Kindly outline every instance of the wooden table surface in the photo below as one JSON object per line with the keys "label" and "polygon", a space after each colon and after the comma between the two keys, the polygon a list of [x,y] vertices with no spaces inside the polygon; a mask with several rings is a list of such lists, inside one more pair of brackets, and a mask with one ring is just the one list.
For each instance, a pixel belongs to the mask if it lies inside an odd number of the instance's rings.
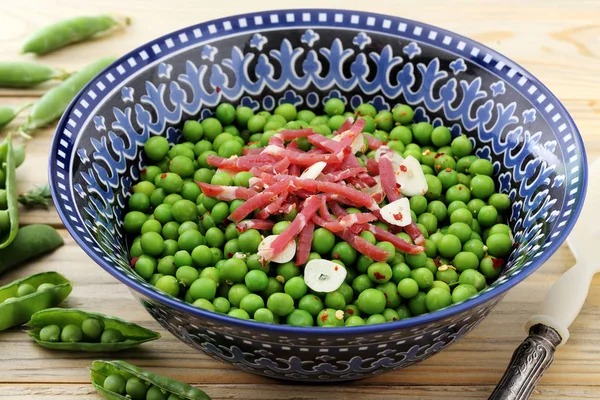
{"label": "wooden table surface", "polygon": [[[22,213],[21,223],[50,223],[59,229],[67,244],[55,253],[0,278],[0,284],[40,271],[57,270],[73,280],[75,288],[65,305],[118,316],[161,331],[163,339],[116,356],[143,367],[199,386],[215,399],[486,399],[504,371],[514,349],[525,337],[523,325],[533,313],[549,287],[575,261],[565,244],[532,276],[511,291],[487,319],[467,337],[447,350],[415,366],[374,378],[344,385],[303,387],[284,384],[237,370],[192,350],[159,327],[135,300],[127,289],[94,263],[71,239],[54,210]],[[430,23],[470,37],[492,47],[524,66],[550,88],[564,103],[580,128],[591,161],[600,155],[600,1],[505,0],[500,2],[425,0],[410,2],[387,0],[331,0],[327,6],[387,13]],[[232,14],[275,8],[324,6],[324,1],[308,0],[288,4],[269,0],[242,1],[152,0],[55,1],[53,5],[43,0],[4,1],[0,13],[0,59],[19,59],[18,50],[25,37],[35,29],[66,16],[114,12],[130,16],[134,23],[127,31],[88,43],[74,46],[43,58],[42,62],[73,70],[104,55],[119,55],[165,33],[203,21]],[[94,359],[106,357],[102,355],[48,351],[35,346],[20,329],[0,333],[0,400],[99,399],[89,382],[88,368]],[[587,302],[571,329],[571,340],[557,352],[555,361],[537,387],[533,399],[600,399],[600,277],[593,282]],[[47,156],[53,131],[51,127],[42,131],[28,144],[27,161],[18,171],[19,189],[24,190],[47,181]],[[25,91],[0,90],[0,104],[20,105],[34,100],[44,91],[43,87]]]}

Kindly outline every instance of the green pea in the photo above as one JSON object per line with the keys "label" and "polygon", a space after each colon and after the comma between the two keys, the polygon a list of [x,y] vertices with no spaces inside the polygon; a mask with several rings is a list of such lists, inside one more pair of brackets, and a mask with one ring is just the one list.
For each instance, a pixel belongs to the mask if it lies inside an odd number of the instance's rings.
{"label": "green pea", "polygon": [[512,240],[508,235],[501,233],[495,233],[489,235],[486,240],[486,245],[488,249],[489,254],[495,257],[502,258],[506,258],[510,254],[513,245]]}
{"label": "green pea", "polygon": [[470,154],[473,148],[472,144],[466,135],[462,135],[452,140],[451,145],[452,150],[454,155],[459,158],[464,157]]}
{"label": "green pea", "polygon": [[19,284],[17,291],[17,297],[23,297],[32,294],[36,292],[36,288],[32,285],[28,283],[24,283],[20,285]]}
{"label": "green pea", "polygon": [[255,311],[254,315],[254,319],[259,322],[270,323],[274,323],[276,318],[274,314],[269,310],[266,308],[262,308]]}
{"label": "green pea", "polygon": [[344,319],[342,315],[340,319],[336,309],[327,308],[321,311],[320,311],[316,318],[317,324],[319,326],[344,326]]}
{"label": "green pea", "polygon": [[223,127],[221,123],[218,119],[210,117],[205,119],[201,123],[204,133],[204,137],[208,140],[212,142],[219,134],[223,132]]}
{"label": "green pea", "polygon": [[411,314],[415,316],[421,315],[427,313],[428,311],[426,303],[426,293],[422,292],[418,292],[416,296],[412,297],[409,301],[408,306]]}
{"label": "green pea", "polygon": [[495,224],[498,218],[498,213],[494,206],[489,205],[481,208],[477,217],[479,223],[484,227],[490,227]]}
{"label": "green pea", "polygon": [[286,323],[291,326],[314,326],[314,319],[312,315],[308,312],[300,309],[296,309],[289,314],[286,319]]}
{"label": "green pea", "polygon": [[306,311],[310,313],[315,318],[324,307],[324,302],[317,296],[311,294],[307,294],[300,299],[298,303],[298,308]]}
{"label": "green pea", "polygon": [[291,104],[287,103],[283,103],[285,104],[280,104],[274,111],[274,115],[278,115],[284,117],[287,122],[295,120],[297,115],[297,111],[295,106]]}
{"label": "green pea", "polygon": [[319,228],[314,231],[312,243],[312,250],[322,255],[331,252],[335,243],[335,237],[333,233],[328,230],[324,228]]}
{"label": "green pea", "polygon": [[144,382],[140,378],[132,377],[127,380],[125,388],[125,392],[130,399],[135,400],[146,400],[146,394],[147,388]]}
{"label": "green pea", "polygon": [[331,258],[335,260],[341,260],[345,265],[349,265],[353,263],[356,259],[356,250],[349,245],[348,243],[344,242],[339,242],[332,247],[331,254]]}
{"label": "green pea", "polygon": [[39,335],[41,341],[55,343],[61,341],[61,328],[57,325],[49,325],[44,327],[40,330]]}
{"label": "green pea", "polygon": [[[253,292],[260,292],[267,289],[268,284],[269,280],[267,275],[264,271],[260,270],[251,270],[244,276],[244,281],[249,290]],[[296,288],[296,282],[289,287],[295,286],[293,287]],[[286,284],[286,288],[289,283],[289,280]],[[295,299],[297,298],[293,296]]]}
{"label": "green pea", "polygon": [[172,296],[176,297],[179,293],[180,289],[178,280],[174,276],[166,275],[160,278],[156,284],[156,288]]}
{"label": "green pea", "polygon": [[502,270],[502,264],[503,264],[502,260],[489,256],[485,256],[480,262],[479,266],[479,270],[485,278],[490,279],[496,279],[501,274]]}
{"label": "green pea", "polygon": [[429,312],[433,312],[451,305],[452,299],[450,292],[438,287],[435,287],[427,292],[426,299],[426,306]]}
{"label": "green pea", "polygon": [[148,139],[144,145],[144,150],[149,159],[153,161],[160,161],[164,159],[167,155],[170,147],[167,139],[161,136],[155,136]]}
{"label": "green pea", "polygon": [[476,288],[477,291],[480,291],[484,289],[486,285],[486,280],[484,276],[480,272],[475,269],[468,269],[464,271],[459,275],[459,284],[467,284],[471,285]]}
{"label": "green pea", "polygon": [[344,113],[345,109],[345,105],[343,101],[337,98],[331,98],[326,101],[324,105],[324,109],[325,113],[329,116],[341,115]]}
{"label": "green pea", "polygon": [[104,323],[100,320],[96,318],[86,318],[82,324],[82,333],[88,340],[93,341],[100,341],[101,337],[104,330]]}
{"label": "green pea", "polygon": [[215,311],[221,313],[228,313],[231,307],[230,303],[226,298],[222,297],[218,297],[213,300],[213,305],[215,309]]}
{"label": "green pea", "polygon": [[392,112],[394,121],[398,123],[403,125],[412,122],[414,115],[414,111],[410,106],[406,105],[399,105],[394,108]]}
{"label": "green pea", "polygon": [[501,213],[509,209],[510,207],[511,202],[510,198],[507,194],[499,193],[492,193],[488,200],[489,205],[494,207]]}
{"label": "green pea", "polygon": [[80,326],[70,324],[63,327],[61,334],[61,341],[65,343],[72,343],[81,342],[83,338],[83,333]]}
{"label": "green pea", "polygon": [[122,376],[118,374],[111,374],[104,379],[103,388],[110,392],[116,393],[121,395],[125,394],[126,386],[126,379]]}
{"label": "green pea", "polygon": [[493,164],[489,160],[483,159],[478,158],[472,162],[469,168],[469,172],[472,174],[489,176],[493,176]]}

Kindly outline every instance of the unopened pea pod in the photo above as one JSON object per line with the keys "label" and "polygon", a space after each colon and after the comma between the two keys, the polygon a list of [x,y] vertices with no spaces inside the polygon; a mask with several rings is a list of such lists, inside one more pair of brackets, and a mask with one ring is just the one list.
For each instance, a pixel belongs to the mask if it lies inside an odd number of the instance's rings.
{"label": "unopened pea pod", "polygon": [[[102,314],[87,312],[76,309],[53,308],[36,312],[26,326],[31,328],[28,333],[38,345],[51,349],[73,351],[108,352],[114,352],[132,348],[146,342],[159,339],[161,335],[157,332],[142,327],[136,324],[114,317],[110,317]],[[68,325],[83,327],[83,336],[81,341],[75,342],[68,342],[51,340],[46,340],[39,335],[42,329],[52,325],[57,326],[61,329]],[[84,325],[85,320],[94,323],[94,333],[88,335]],[[110,329],[116,334],[110,335],[102,335]],[[113,340],[117,335],[120,341],[108,340],[108,336],[112,336]],[[120,332],[120,336],[115,332]]]}
{"label": "unopened pea pod", "polygon": [[114,400],[127,400],[131,398],[124,393],[118,393],[105,389],[105,382],[106,378],[112,375],[119,375],[126,380],[133,378],[138,378],[145,384],[148,389],[156,387],[168,396],[176,396],[181,399],[190,400],[210,400],[209,396],[201,390],[186,383],[145,371],[138,367],[122,361],[103,361],[99,360],[93,362],[91,369],[91,380],[98,393],[107,399]]}
{"label": "unopened pea pod", "polygon": [[31,106],[31,104],[28,104],[21,107],[9,107],[11,106],[0,107],[0,128],[4,127],[14,120],[22,111]]}
{"label": "unopened pea pod", "polygon": [[[16,182],[16,165],[15,154],[12,142],[12,137],[10,132],[5,140],[6,146],[6,161],[2,163],[2,168],[5,172],[5,183],[7,202],[7,210],[1,210],[0,221],[0,249],[4,249],[11,244],[17,235],[19,229],[18,212],[18,206]],[[8,219],[8,227],[5,221]]]}
{"label": "unopened pea pod", "polygon": [[34,53],[40,55],[46,54],[58,49],[107,33],[115,28],[122,27],[129,25],[130,21],[128,18],[121,18],[108,15],[101,15],[99,16],[83,16],[62,20],[42,28],[33,34],[23,45],[22,53]]}
{"label": "unopened pea pod", "polygon": [[31,110],[27,121],[19,130],[27,136],[27,133],[50,124],[60,118],[72,100],[83,87],[100,72],[114,61],[114,58],[103,58],[85,67],[72,75],[59,85],[46,92],[34,106]]}
{"label": "unopened pea pod", "polygon": [[70,74],[62,70],[49,66],[37,63],[25,61],[2,61],[0,64],[0,87],[9,88],[29,88],[50,80],[65,80]]}
{"label": "unopened pea pod", "polygon": [[[20,228],[13,242],[4,249],[0,249],[0,273],[7,271],[20,265],[27,261],[48,253],[56,249],[64,244],[62,236],[52,227],[48,225],[36,224],[32,224]],[[0,213],[2,213],[2,190],[0,190]]]}
{"label": "unopened pea pod", "polygon": [[[54,307],[61,303],[71,293],[72,289],[71,283],[63,276],[56,272],[45,272],[15,281],[4,286],[0,287],[0,331],[27,323],[33,314],[44,309]],[[22,288],[27,288],[32,290],[25,290]]]}

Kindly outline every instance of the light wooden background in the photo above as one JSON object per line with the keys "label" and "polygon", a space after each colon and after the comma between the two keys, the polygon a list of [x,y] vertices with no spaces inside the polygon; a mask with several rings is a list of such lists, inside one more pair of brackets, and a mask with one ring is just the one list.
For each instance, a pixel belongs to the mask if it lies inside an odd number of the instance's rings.
{"label": "light wooden background", "polygon": [[[15,59],[23,39],[35,29],[66,16],[114,12],[131,16],[134,22],[127,32],[73,47],[42,58],[43,62],[73,70],[102,56],[119,55],[158,36],[188,25],[218,17],[263,9],[326,6],[386,13],[419,20],[458,32],[492,47],[519,63],[539,78],[562,100],[580,128],[591,160],[600,156],[600,22],[600,1],[509,0],[499,1],[434,1],[336,0],[327,2],[315,0],[285,3],[268,0],[243,1],[153,0],[107,0],[101,1],[55,0],[52,5],[46,0],[2,0],[0,10],[0,59]],[[40,271],[57,270],[73,280],[75,287],[66,305],[119,316],[162,331],[164,339],[116,356],[156,372],[198,385],[216,399],[485,399],[501,376],[514,349],[525,336],[523,325],[533,313],[549,287],[575,261],[565,245],[536,273],[510,292],[492,314],[471,334],[453,347],[416,366],[368,380],[336,386],[311,386],[286,385],[239,371],[192,350],[160,328],[133,298],[129,291],[92,262],[62,228],[66,246],[44,259],[1,277],[0,284]],[[92,360],[108,356],[47,351],[34,346],[25,333],[17,329],[0,334],[0,400],[98,399],[89,382],[88,368]],[[600,399],[600,279],[595,279],[587,302],[571,329],[571,340],[556,353],[555,362],[537,387],[533,399]],[[53,131],[49,127],[28,143],[27,161],[18,171],[19,189],[24,190],[47,180],[47,156]],[[20,105],[35,100],[44,89],[37,88],[29,91],[0,90],[0,104]],[[61,224],[56,212],[38,211],[22,215],[22,223],[46,222],[60,228]]]}

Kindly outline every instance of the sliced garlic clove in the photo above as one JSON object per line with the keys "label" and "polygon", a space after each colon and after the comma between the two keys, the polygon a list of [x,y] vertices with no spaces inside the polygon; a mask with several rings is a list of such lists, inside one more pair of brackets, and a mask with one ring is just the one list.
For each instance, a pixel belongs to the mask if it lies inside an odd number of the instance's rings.
{"label": "sliced garlic clove", "polygon": [[300,178],[313,180],[316,179],[327,165],[327,163],[322,161],[319,161],[305,169],[301,175],[300,174]]}
{"label": "sliced garlic clove", "polygon": [[395,151],[386,146],[380,146],[376,151],[374,158],[375,161],[379,161],[380,157],[384,157],[390,160],[395,171],[405,159]]}
{"label": "sliced garlic clove", "polygon": [[[352,143],[351,144],[351,149],[353,153],[354,154],[355,154],[359,152],[364,152],[365,149],[366,151],[366,146],[364,141],[364,137],[361,132],[354,138]],[[345,132],[338,134],[333,137],[332,140],[339,142],[340,142],[345,133]]]}
{"label": "sliced garlic clove", "polygon": [[327,293],[335,291],[341,286],[345,279],[348,271],[342,266],[331,261],[322,259],[308,261],[304,269],[304,278],[306,285],[314,291]]}
{"label": "sliced garlic clove", "polygon": [[396,181],[400,186],[400,190],[403,195],[411,197],[418,195],[423,195],[428,191],[428,186],[421,165],[417,159],[412,156],[409,156],[401,162],[399,167],[396,171]]}
{"label": "sliced garlic clove", "polygon": [[381,214],[384,220],[389,223],[396,226],[401,226],[401,227],[409,225],[412,221],[409,199],[407,198],[401,198],[396,200],[381,208]]}
{"label": "sliced garlic clove", "polygon": [[262,258],[267,261],[271,261],[277,263],[285,263],[290,261],[294,258],[296,251],[296,242],[293,240],[289,242],[286,246],[283,251],[275,255],[269,245],[279,236],[277,235],[271,235],[264,238],[260,243],[258,249],[258,255]]}

